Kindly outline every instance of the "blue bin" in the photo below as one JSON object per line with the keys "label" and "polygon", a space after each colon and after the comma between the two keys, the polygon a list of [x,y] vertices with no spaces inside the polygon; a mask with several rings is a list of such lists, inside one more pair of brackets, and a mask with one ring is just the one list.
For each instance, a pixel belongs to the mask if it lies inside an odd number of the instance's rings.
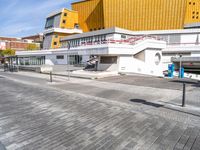
{"label": "blue bin", "polygon": [[174,77],[175,65],[173,64],[169,64],[168,67],[168,77],[173,78]]}
{"label": "blue bin", "polygon": [[182,67],[179,71],[179,76],[180,78],[184,78],[184,68]]}

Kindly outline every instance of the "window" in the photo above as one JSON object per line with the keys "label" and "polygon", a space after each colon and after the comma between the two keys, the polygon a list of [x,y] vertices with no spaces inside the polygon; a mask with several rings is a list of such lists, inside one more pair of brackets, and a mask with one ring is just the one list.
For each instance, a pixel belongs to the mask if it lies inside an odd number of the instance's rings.
{"label": "window", "polygon": [[126,35],[121,35],[121,36],[122,39],[126,39],[127,38]]}
{"label": "window", "polygon": [[191,17],[194,19],[195,17],[196,16]]}
{"label": "window", "polygon": [[117,64],[117,56],[101,56],[100,63],[105,64]]}
{"label": "window", "polygon": [[75,23],[74,26],[75,29],[79,29],[79,24],[77,23]]}
{"label": "window", "polygon": [[195,14],[195,11],[193,11],[193,14]]}
{"label": "window", "polygon": [[55,38],[58,38],[58,35],[55,35]]}
{"label": "window", "polygon": [[198,15],[196,18],[197,19],[199,19]]}
{"label": "window", "polygon": [[189,5],[191,5],[191,2],[189,2]]}
{"label": "window", "polygon": [[67,13],[64,13],[64,16],[67,16]]}
{"label": "window", "polygon": [[73,65],[83,64],[82,63],[82,56],[80,55],[69,55],[68,60],[68,64]]}
{"label": "window", "polygon": [[154,60],[155,58],[154,62],[155,61],[156,66],[157,65],[159,65],[161,61],[161,57],[160,53],[156,53],[155,56]]}
{"label": "window", "polygon": [[48,28],[52,28],[54,23],[54,17],[50,17],[52,18],[47,18],[46,24],[45,26],[46,30]]}
{"label": "window", "polygon": [[54,45],[57,45],[57,42],[54,42]]}
{"label": "window", "polygon": [[192,4],[195,5],[195,2]]}
{"label": "window", "polygon": [[56,59],[64,59],[64,55],[58,55],[57,54]]}
{"label": "window", "polygon": [[66,20],[63,20],[64,25],[66,22]]}
{"label": "window", "polygon": [[197,16],[199,13],[200,12],[196,12]]}

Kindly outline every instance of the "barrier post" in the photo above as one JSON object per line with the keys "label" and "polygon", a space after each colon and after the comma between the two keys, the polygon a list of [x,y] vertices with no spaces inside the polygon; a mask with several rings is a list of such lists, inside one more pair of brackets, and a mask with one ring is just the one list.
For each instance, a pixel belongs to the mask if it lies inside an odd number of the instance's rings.
{"label": "barrier post", "polygon": [[183,90],[182,103],[182,107],[185,107],[185,95],[186,89],[186,85],[187,84],[183,83]]}
{"label": "barrier post", "polygon": [[54,81],[52,79],[52,72],[50,72],[50,82]]}

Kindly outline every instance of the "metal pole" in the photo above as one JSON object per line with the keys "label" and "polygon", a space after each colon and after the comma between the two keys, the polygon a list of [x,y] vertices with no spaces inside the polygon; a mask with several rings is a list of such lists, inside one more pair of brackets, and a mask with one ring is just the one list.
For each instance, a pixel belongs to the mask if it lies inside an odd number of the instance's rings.
{"label": "metal pole", "polygon": [[69,63],[69,58],[67,53],[67,70],[68,76],[68,80],[70,80],[70,76]]}
{"label": "metal pole", "polygon": [[183,90],[182,103],[182,107],[185,107],[185,95],[186,89],[186,85],[187,84],[183,83]]}
{"label": "metal pole", "polygon": [[50,72],[50,82],[52,82],[52,72]]}
{"label": "metal pole", "polygon": [[181,61],[182,55],[180,55],[180,63],[179,74],[179,78],[181,78],[181,72],[182,68],[181,70],[182,66],[182,59]]}

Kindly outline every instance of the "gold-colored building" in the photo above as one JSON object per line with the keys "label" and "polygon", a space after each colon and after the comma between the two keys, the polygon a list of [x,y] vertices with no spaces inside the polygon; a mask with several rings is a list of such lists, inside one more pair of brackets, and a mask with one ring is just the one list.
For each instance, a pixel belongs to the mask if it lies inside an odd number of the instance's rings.
{"label": "gold-colored building", "polygon": [[194,28],[199,27],[200,19],[199,13],[200,13],[200,0],[86,0],[83,1],[72,3],[72,9],[78,12],[79,24],[80,28],[85,32],[107,28],[114,27],[114,26],[131,30],[162,30],[175,29]]}
{"label": "gold-colored building", "polygon": [[44,35],[44,41],[43,46],[44,44],[44,49],[49,49],[60,48],[61,44],[60,43],[60,39],[63,37],[74,34],[78,33],[82,33],[83,32],[79,30],[78,19],[78,12],[76,11],[65,9],[63,9],[52,13],[47,17],[46,22]]}
{"label": "gold-colored building", "polygon": [[47,18],[45,28],[44,49],[55,48],[60,48],[61,44],[59,43],[61,38],[69,35],[74,34],[91,31],[100,30],[106,28],[117,27],[132,30],[138,31],[143,30],[170,30],[174,29],[195,28],[200,28],[200,0],[83,0],[78,2],[72,3],[72,10],[64,9],[60,11],[50,14]]}

